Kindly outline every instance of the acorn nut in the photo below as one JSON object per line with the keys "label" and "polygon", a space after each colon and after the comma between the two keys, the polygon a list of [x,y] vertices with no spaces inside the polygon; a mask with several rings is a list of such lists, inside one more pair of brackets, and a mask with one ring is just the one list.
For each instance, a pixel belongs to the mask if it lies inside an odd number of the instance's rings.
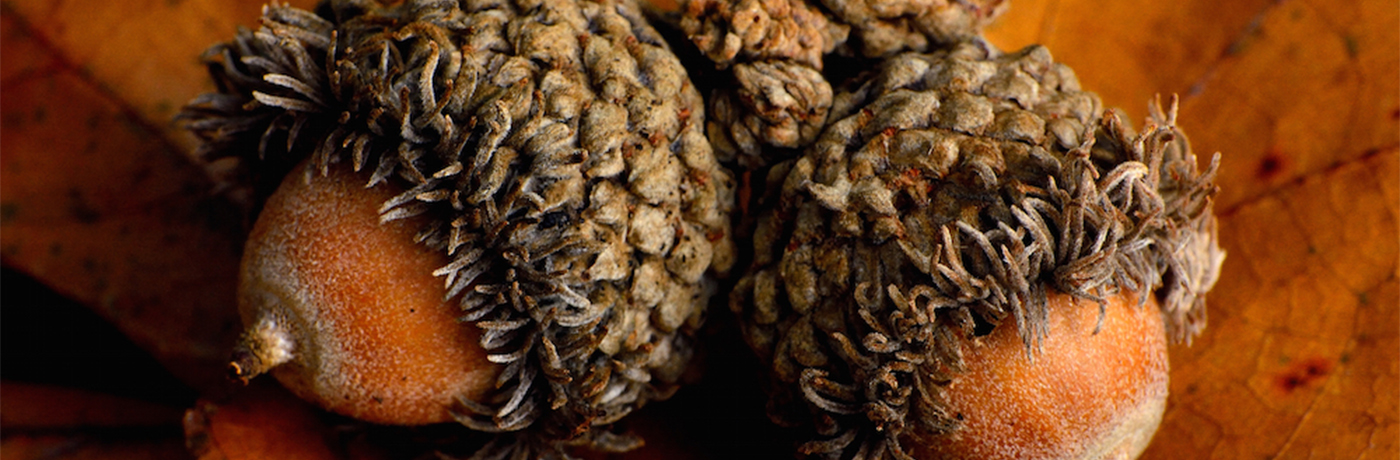
{"label": "acorn nut", "polygon": [[1164,322],[1155,300],[1149,297],[1147,306],[1139,306],[1135,293],[1123,292],[1106,298],[1107,304],[1099,325],[1100,309],[1093,301],[1076,301],[1073,296],[1057,292],[1047,296],[1047,333],[1032,357],[1027,355],[1015,319],[1008,320],[987,335],[958,343],[965,367],[941,392],[942,402],[959,425],[953,430],[934,432],[908,430],[901,442],[915,459],[960,458],[999,459],[1041,458],[1134,459],[1146,449],[1162,418],[1168,392],[1168,357]]}
{"label": "acorn nut", "polygon": [[304,175],[305,161],[267,201],[246,243],[240,277],[239,310],[247,329],[235,352],[230,371],[243,381],[268,371],[295,394],[328,410],[364,420],[382,424],[415,425],[452,421],[450,410],[458,397],[479,401],[493,386],[502,367],[487,360],[486,352],[478,343],[482,333],[475,325],[458,322],[454,306],[444,301],[445,290],[431,272],[446,263],[447,256],[411,241],[423,219],[408,219],[380,224],[378,207],[395,194],[388,185],[363,189],[363,176],[352,173],[346,165],[334,165],[326,175]]}

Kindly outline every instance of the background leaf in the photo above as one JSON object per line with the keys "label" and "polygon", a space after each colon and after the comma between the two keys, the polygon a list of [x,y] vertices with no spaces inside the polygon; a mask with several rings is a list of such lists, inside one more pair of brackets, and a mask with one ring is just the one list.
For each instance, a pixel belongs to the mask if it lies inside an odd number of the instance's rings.
{"label": "background leaf", "polygon": [[183,102],[212,87],[198,58],[205,46],[232,36],[238,24],[256,25],[260,2],[189,1],[139,3],[18,1],[3,2],[4,43],[0,135],[0,251],[5,265],[31,274],[63,294],[87,304],[155,356],[185,382],[208,392],[225,386],[221,369],[237,327],[233,295],[244,224],[233,206],[215,195],[207,176],[186,157],[194,141],[171,120]]}

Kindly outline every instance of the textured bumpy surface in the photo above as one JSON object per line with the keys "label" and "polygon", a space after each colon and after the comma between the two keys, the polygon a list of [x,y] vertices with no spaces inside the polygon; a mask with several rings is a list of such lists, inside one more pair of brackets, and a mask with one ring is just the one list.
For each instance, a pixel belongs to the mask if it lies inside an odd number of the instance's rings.
{"label": "textured bumpy surface", "polygon": [[1183,135],[1174,126],[1175,108],[1156,110],[1141,134],[1136,134],[1091,93],[1080,90],[1074,74],[1037,45],[1008,55],[973,42],[941,53],[895,55],[861,86],[835,96],[830,125],[802,156],[772,168],[754,242],[755,262],[732,293],[731,306],[740,317],[747,342],[773,365],[773,418],[787,424],[813,426],[819,438],[803,446],[804,453],[835,457],[878,458],[886,454],[904,455],[898,438],[903,431],[944,432],[957,426],[940,395],[940,387],[955,379],[963,365],[956,343],[1014,317],[1021,340],[1032,354],[1046,333],[1048,292],[1052,289],[1097,302],[1120,290],[1155,293],[1174,339],[1188,338],[1204,325],[1204,293],[1214,284],[1222,258],[1211,208],[1216,160],[1202,173]]}
{"label": "textured bumpy surface", "polygon": [[832,91],[823,74],[823,55],[834,52],[861,58],[880,59],[905,51],[929,52],[954,43],[976,40],[981,28],[1006,9],[1005,0],[950,1],[946,0],[693,0],[684,3],[680,26],[694,44],[720,68],[733,68],[734,87],[718,89],[711,99],[712,115],[707,131],[724,159],[734,158],[745,167],[758,168],[784,156],[782,149],[800,148],[813,141],[827,119]]}
{"label": "textured bumpy surface", "polygon": [[265,10],[262,27],[211,49],[207,60],[221,91],[198,98],[184,112],[190,128],[205,140],[203,155],[212,160],[233,156],[243,184],[266,187],[304,157],[322,174],[335,161],[374,171],[369,185],[396,180],[408,189],[382,206],[382,221],[427,214],[430,222],[415,239],[450,255],[451,263],[437,270],[462,308],[462,317],[479,325],[490,360],[504,366],[495,393],[483,401],[463,401],[456,418],[478,430],[505,432],[480,455],[562,456],[563,442],[619,451],[635,445],[637,440],[608,432],[605,427],[648,401],[669,396],[692,351],[692,337],[712,288],[706,272],[725,272],[733,262],[733,248],[727,228],[733,181],[719,166],[702,132],[703,105],[680,64],[630,1],[499,0],[457,1],[411,0],[388,8],[371,1],[331,1],[313,13],[275,4]]}

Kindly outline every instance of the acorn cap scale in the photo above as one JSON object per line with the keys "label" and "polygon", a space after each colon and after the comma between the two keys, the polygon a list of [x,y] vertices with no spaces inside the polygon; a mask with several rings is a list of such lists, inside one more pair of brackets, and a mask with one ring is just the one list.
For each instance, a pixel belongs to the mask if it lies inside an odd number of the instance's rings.
{"label": "acorn cap scale", "polygon": [[689,40],[720,69],[731,69],[732,83],[715,88],[709,102],[712,114],[706,129],[721,158],[747,169],[757,169],[791,157],[794,151],[813,142],[827,121],[832,102],[832,85],[855,72],[847,68],[826,69],[826,55],[837,54],[851,59],[845,66],[860,70],[905,51],[929,52],[980,40],[980,30],[1007,9],[1007,0],[690,0],[682,3],[679,26]]}

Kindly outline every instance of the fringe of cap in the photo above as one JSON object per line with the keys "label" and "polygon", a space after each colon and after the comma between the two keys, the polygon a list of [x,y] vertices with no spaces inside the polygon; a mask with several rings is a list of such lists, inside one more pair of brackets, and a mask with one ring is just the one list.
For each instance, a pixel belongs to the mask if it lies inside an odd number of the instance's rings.
{"label": "fringe of cap", "polygon": [[[580,258],[599,252],[597,239],[571,226],[568,210],[555,210],[543,190],[553,179],[547,166],[578,168],[580,157],[536,158],[519,167],[518,153],[501,145],[525,121],[514,115],[521,107],[541,104],[533,81],[500,88],[485,81],[513,71],[503,59],[484,60],[459,52],[483,44],[458,42],[469,31],[503,27],[522,12],[512,2],[484,2],[467,14],[453,1],[423,0],[385,8],[370,0],[323,3],[320,15],[276,3],[265,7],[260,30],[241,30],[233,41],[211,47],[204,57],[219,90],[193,100],[181,115],[186,126],[205,141],[197,154],[206,161],[235,156],[241,163],[244,181],[257,182],[261,176],[279,177],[308,154],[314,171],[325,174],[332,163],[348,161],[355,170],[372,169],[368,187],[394,179],[410,188],[380,207],[382,222],[433,212],[458,216],[440,225],[425,227],[414,240],[452,255],[452,262],[433,273],[446,278],[449,299],[459,298],[464,321],[473,321],[484,331],[481,340],[490,361],[504,365],[494,399],[480,403],[463,400],[454,415],[461,424],[480,431],[503,433],[473,458],[566,458],[565,444],[580,444],[607,451],[622,451],[639,445],[639,439],[609,433],[605,427],[650,400],[665,399],[675,391],[677,383],[653,377],[658,362],[687,362],[693,344],[679,331],[655,344],[609,356],[596,352],[610,328],[626,331],[620,321],[630,318],[606,304],[620,294],[559,276]],[[605,14],[621,15],[631,26],[597,33],[635,33],[631,43],[666,48],[633,4],[606,2]],[[560,236],[514,239],[524,226],[574,229]],[[570,132],[536,125],[528,142],[543,142]],[[707,180],[720,184],[716,200],[724,199],[724,173],[717,171]],[[722,202],[712,221],[711,228],[728,222]],[[704,118],[697,103],[693,117]]]}
{"label": "fringe of cap", "polygon": [[[776,167],[769,177],[777,208],[755,236],[756,245],[770,244],[780,258],[758,256],[755,272],[739,282],[731,296],[731,308],[744,317],[745,339],[776,367],[771,416],[782,424],[815,426],[817,438],[800,446],[800,453],[823,458],[875,459],[889,457],[908,460],[899,438],[911,422],[927,433],[953,431],[959,424],[941,401],[941,389],[963,370],[959,341],[974,334],[978,319],[995,325],[1014,317],[1028,355],[1033,358],[1048,326],[1047,286],[1100,304],[1099,328],[1104,318],[1104,298],[1122,290],[1159,296],[1172,339],[1185,341],[1205,327],[1204,295],[1216,281],[1224,254],[1218,245],[1211,201],[1219,155],[1201,172],[1183,134],[1175,127],[1176,98],[1164,112],[1159,101],[1153,104],[1148,126],[1137,136],[1111,110],[1081,136],[1082,143],[1046,169],[1058,171],[1044,187],[1021,184],[1009,210],[1014,219],[987,228],[959,219],[937,228],[930,254],[903,239],[904,228],[890,196],[852,184],[826,186],[814,181],[813,153]],[[854,307],[824,309],[815,302],[818,272],[843,270],[873,281],[853,286]],[[875,231],[888,239],[836,238],[810,232],[845,214],[873,215]],[[811,271],[822,244],[846,247],[852,259]],[[994,173],[967,162],[970,176]]]}

